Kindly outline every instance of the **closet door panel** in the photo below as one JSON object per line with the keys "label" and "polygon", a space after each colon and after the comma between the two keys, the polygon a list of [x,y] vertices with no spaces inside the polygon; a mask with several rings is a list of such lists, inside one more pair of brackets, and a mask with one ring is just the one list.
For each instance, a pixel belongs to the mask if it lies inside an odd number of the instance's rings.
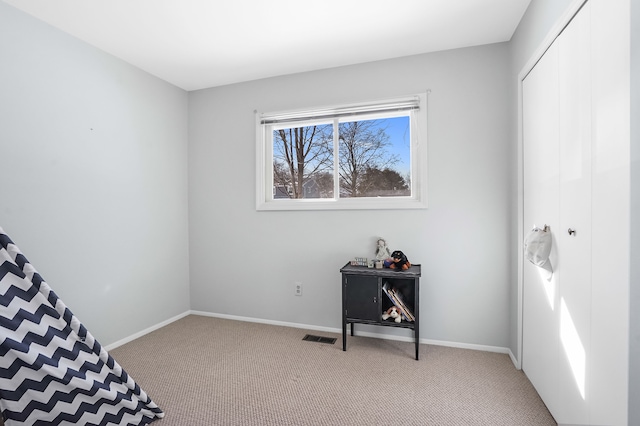
{"label": "closet door panel", "polygon": [[569,424],[589,424],[590,387],[588,381],[587,367],[592,362],[589,356],[591,344],[590,333],[591,317],[591,91],[590,52],[590,6],[588,2],[556,41],[559,51],[559,85],[560,215],[560,227],[555,230],[558,243],[559,314],[560,348],[557,382],[560,392],[560,410],[554,414],[556,422]]}
{"label": "closet door panel", "polygon": [[[523,151],[524,215],[525,233],[535,225],[541,228],[545,225],[549,225],[554,236],[559,224],[559,200],[558,99],[558,53],[556,44],[552,46],[523,81]],[[537,267],[525,260],[523,267],[523,347],[522,368],[552,413],[557,409],[556,403],[559,399],[558,388],[555,383],[559,345],[557,289],[557,274],[553,274],[549,280],[547,271]],[[557,244],[554,240],[550,258],[552,266],[557,265]]]}
{"label": "closet door panel", "polygon": [[593,270],[592,363],[591,373],[593,384],[592,423],[597,424],[626,425],[628,408],[629,344],[630,221],[630,109],[630,35],[629,0],[590,0],[592,8],[593,128]]}

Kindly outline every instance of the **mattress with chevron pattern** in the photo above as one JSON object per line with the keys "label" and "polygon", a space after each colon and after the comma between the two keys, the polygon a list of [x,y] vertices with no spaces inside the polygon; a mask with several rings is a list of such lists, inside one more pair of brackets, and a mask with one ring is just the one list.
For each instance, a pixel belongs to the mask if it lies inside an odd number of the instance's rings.
{"label": "mattress with chevron pattern", "polygon": [[93,337],[57,296],[0,227],[0,408],[5,425],[145,425],[165,415],[162,411]]}

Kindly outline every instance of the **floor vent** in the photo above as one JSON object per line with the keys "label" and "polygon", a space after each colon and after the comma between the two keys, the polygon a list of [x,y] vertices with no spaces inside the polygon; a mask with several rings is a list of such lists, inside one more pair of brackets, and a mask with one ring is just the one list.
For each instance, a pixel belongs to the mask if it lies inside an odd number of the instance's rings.
{"label": "floor vent", "polygon": [[332,338],[313,335],[306,334],[302,340],[317,342],[323,343],[334,344],[336,340],[336,338]]}

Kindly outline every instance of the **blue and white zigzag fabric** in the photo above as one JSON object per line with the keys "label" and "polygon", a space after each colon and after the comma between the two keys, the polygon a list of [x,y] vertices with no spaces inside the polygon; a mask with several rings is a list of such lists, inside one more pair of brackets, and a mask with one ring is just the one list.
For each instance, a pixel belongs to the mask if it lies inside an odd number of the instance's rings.
{"label": "blue and white zigzag fabric", "polygon": [[56,295],[0,227],[0,408],[6,425],[146,425],[165,415],[146,394],[94,338]]}

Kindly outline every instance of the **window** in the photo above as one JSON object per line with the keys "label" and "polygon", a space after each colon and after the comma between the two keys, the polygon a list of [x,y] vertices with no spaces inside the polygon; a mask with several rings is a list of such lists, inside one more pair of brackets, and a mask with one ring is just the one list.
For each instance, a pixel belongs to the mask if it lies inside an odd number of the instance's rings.
{"label": "window", "polygon": [[405,98],[308,110],[257,114],[257,210],[373,209],[384,208],[426,208],[426,93]]}

